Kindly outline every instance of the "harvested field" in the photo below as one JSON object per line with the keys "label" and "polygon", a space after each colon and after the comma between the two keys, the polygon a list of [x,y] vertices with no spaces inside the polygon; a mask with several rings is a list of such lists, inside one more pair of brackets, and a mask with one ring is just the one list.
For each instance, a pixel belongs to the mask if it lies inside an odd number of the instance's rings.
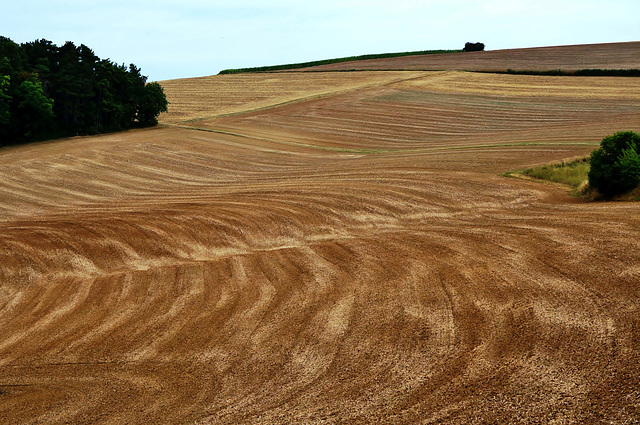
{"label": "harvested field", "polygon": [[381,70],[385,69],[408,70],[457,70],[480,71],[504,71],[509,70],[542,71],[555,70],[574,71],[584,69],[640,69],[640,41],[632,42],[543,47],[473,52],[453,53],[366,60],[325,65],[307,68],[305,70]]}
{"label": "harvested field", "polygon": [[171,106],[169,112],[163,115],[162,121],[173,123],[247,111],[310,98],[383,84],[408,78],[407,73],[389,71],[376,73],[366,72],[356,72],[343,75],[336,73],[280,75],[275,73],[260,75],[251,74],[225,75],[166,81],[162,84]]}
{"label": "harvested field", "polygon": [[355,152],[385,152],[428,151],[470,147],[494,149],[495,145],[559,144],[597,145],[604,136],[621,128],[633,128],[637,126],[640,109],[637,102],[640,80],[635,78],[559,77],[520,76],[450,72],[435,72],[412,75],[403,81],[372,88],[271,109],[186,123],[194,128],[211,129],[278,142]]}
{"label": "harvested field", "polygon": [[[640,418],[640,206],[631,202],[590,203],[569,197],[564,188],[500,176],[507,171],[588,153],[604,135],[616,130],[639,130],[640,84],[637,79],[510,76],[426,73],[279,74],[274,87],[288,86],[283,78],[293,78],[289,92],[268,88],[272,74],[214,77],[165,83],[174,109],[157,128],[23,146],[0,152],[0,424],[67,423],[136,424],[435,423],[633,423]],[[217,98],[218,87],[228,87],[227,95]],[[196,97],[200,83],[210,91]]]}

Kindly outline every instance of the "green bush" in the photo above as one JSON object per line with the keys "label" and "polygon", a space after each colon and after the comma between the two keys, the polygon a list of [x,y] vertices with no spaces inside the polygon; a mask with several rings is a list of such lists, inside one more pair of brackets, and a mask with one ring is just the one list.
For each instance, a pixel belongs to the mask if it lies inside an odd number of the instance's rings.
{"label": "green bush", "polygon": [[590,160],[591,167],[588,175],[590,187],[595,188],[605,196],[612,196],[624,193],[631,190],[640,185],[640,135],[631,131],[619,132],[606,137],[602,140],[599,148],[592,152]]}

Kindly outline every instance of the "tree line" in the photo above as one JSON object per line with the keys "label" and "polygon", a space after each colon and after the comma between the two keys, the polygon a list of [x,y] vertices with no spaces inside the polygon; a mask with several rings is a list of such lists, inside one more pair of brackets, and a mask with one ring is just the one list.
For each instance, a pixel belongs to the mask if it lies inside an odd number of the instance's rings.
{"label": "tree line", "polygon": [[147,77],[142,75],[139,68],[132,64],[127,67],[96,56],[92,50],[84,45],[77,46],[70,41],[59,47],[47,40],[43,39],[18,45],[8,38],[0,36],[0,146],[61,137],[102,133],[155,125],[159,114],[167,110],[168,103],[161,85],[155,82],[147,83]]}

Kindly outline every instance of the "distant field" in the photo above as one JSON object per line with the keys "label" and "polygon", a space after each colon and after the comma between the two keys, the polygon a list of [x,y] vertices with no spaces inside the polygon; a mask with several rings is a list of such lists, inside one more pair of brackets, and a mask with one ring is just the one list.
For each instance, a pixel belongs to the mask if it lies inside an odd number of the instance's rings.
{"label": "distant field", "polygon": [[575,144],[587,150],[598,144],[605,135],[618,129],[636,127],[638,115],[637,94],[640,90],[640,80],[590,77],[554,77],[520,76],[455,72],[408,74],[404,80],[375,87],[253,112],[190,122],[189,126],[212,129],[274,141],[303,144],[335,149],[363,149],[397,152],[412,150],[450,149],[456,147],[474,147],[492,150],[498,145],[522,146],[528,144]]}
{"label": "distant field", "polygon": [[[606,134],[621,130],[640,131],[640,78],[560,77],[482,74],[448,71],[241,74],[162,82],[172,108],[155,128],[0,149],[0,424],[239,424],[343,423],[436,424],[634,423],[640,416],[640,216],[637,202],[593,203],[571,197],[563,187],[504,177],[502,173],[589,154]],[[610,65],[617,67],[628,59],[618,45],[609,45]],[[561,47],[549,62],[573,65],[577,58]],[[602,56],[582,60],[603,63]]]}
{"label": "distant field", "polygon": [[415,56],[360,61],[332,64],[307,68],[304,70],[342,70],[346,69],[365,70],[397,69],[412,70],[475,70],[486,71],[529,70],[538,71],[557,70],[574,71],[584,69],[640,69],[640,41],[635,42],[546,47],[502,50],[491,50],[480,52],[467,52],[451,54]]}

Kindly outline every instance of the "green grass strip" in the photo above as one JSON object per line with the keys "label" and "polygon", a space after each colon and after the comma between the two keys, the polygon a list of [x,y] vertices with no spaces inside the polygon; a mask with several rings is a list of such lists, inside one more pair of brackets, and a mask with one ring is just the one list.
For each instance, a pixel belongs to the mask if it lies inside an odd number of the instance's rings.
{"label": "green grass strip", "polygon": [[371,54],[338,58],[313,61],[290,64],[232,69],[221,70],[219,74],[255,73],[277,71],[295,69],[331,64],[372,59],[380,59],[410,56],[438,54],[455,53],[459,53],[463,50],[426,50],[424,51],[418,51],[393,53]]}
{"label": "green grass strip", "polygon": [[585,157],[577,159],[558,163],[547,164],[540,166],[527,169],[520,174],[541,180],[545,180],[568,185],[574,188],[576,188],[585,182],[588,178],[588,173],[590,168],[589,157]]}
{"label": "green grass strip", "polygon": [[585,197],[585,190],[588,186],[588,174],[590,167],[590,157],[586,156],[580,158],[547,164],[522,170],[504,173],[503,176],[508,177],[513,177],[528,178],[555,183],[570,187],[572,196]]}

